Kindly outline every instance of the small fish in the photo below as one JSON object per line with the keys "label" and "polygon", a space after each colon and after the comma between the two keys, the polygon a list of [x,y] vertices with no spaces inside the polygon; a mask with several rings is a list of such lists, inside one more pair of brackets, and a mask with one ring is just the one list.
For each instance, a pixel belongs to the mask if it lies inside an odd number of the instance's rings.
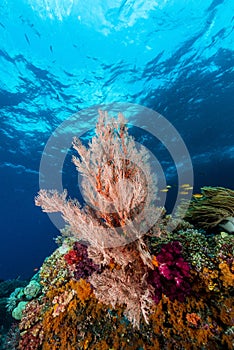
{"label": "small fish", "polygon": [[171,185],[167,185],[166,188],[170,189],[172,186]]}
{"label": "small fish", "polygon": [[52,45],[50,45],[50,49],[51,53],[53,53],[53,49]]}
{"label": "small fish", "polygon": [[184,195],[188,195],[190,193],[186,191],[180,191],[179,194]]}
{"label": "small fish", "polygon": [[6,28],[0,21],[0,26],[5,29]]}
{"label": "small fish", "polygon": [[35,33],[40,39],[41,35],[35,28],[34,30]]}
{"label": "small fish", "polygon": [[168,192],[170,190],[167,188],[163,188],[165,189],[160,190],[160,192]]}
{"label": "small fish", "polygon": [[183,188],[187,188],[192,186],[189,184],[183,184],[179,187]]}
{"label": "small fish", "polygon": [[37,268],[34,268],[33,271],[36,272],[40,269]]}
{"label": "small fish", "polygon": [[201,194],[193,194],[193,197],[197,199],[199,199],[203,197],[203,195]]}
{"label": "small fish", "polygon": [[29,45],[30,45],[30,42],[28,37],[25,33],[24,35],[26,40]]}

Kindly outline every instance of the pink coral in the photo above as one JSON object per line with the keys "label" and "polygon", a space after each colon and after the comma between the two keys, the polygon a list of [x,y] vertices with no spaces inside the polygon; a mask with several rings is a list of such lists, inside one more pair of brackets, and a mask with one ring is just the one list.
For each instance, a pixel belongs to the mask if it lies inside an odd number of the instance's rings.
{"label": "pink coral", "polygon": [[59,295],[55,296],[52,302],[54,305],[53,317],[55,317],[59,315],[60,313],[65,311],[67,306],[73,298],[73,296],[77,293],[73,290],[69,291],[71,292],[66,291],[63,293]]}
{"label": "pink coral", "polygon": [[[126,304],[126,313],[134,325],[138,326],[142,315],[147,323],[152,301],[151,295],[154,288],[146,280],[149,269],[153,269],[152,259],[148,247],[145,243],[144,236],[158,219],[160,212],[155,205],[157,188],[155,180],[150,170],[149,155],[143,147],[138,149],[134,140],[128,133],[125,119],[120,113],[117,120],[109,118],[106,112],[101,112],[96,128],[96,135],[92,139],[87,149],[78,139],[74,139],[73,145],[80,157],[73,157],[73,161],[82,177],[82,186],[85,203],[83,207],[76,200],[68,199],[66,190],[61,194],[54,190],[50,191],[41,190],[35,200],[36,204],[47,212],[61,212],[63,218],[69,225],[69,234],[78,241],[71,251],[65,255],[65,261],[73,266],[74,277],[78,279],[88,277],[95,289],[95,293],[98,299],[106,304],[111,303],[114,307],[117,303]],[[87,243],[88,249],[80,244],[81,240]],[[109,270],[109,264],[113,264],[117,269]]]}
{"label": "pink coral", "polygon": [[118,304],[126,306],[125,314],[135,327],[139,327],[141,316],[143,316],[145,322],[148,323],[148,319],[153,303],[152,297],[153,289],[147,282],[145,276],[141,277],[133,273],[127,273],[122,270],[113,270],[115,271],[106,270],[101,274],[94,273],[89,280],[94,287],[94,291],[97,298],[105,304],[111,304],[114,309]]}
{"label": "pink coral", "polygon": [[97,136],[93,137],[87,149],[78,139],[74,139],[73,145],[80,157],[73,157],[73,161],[82,177],[82,183],[83,193],[86,204],[83,209],[77,200],[67,199],[67,190],[60,194],[55,190],[48,191],[41,190],[35,200],[36,205],[41,206],[44,212],[61,212],[64,219],[69,225],[71,234],[78,240],[83,240],[100,251],[107,247],[122,246],[141,237],[154,224],[158,217],[158,212],[155,205],[157,187],[155,180],[150,171],[147,152],[143,148],[137,149],[135,142],[128,133],[125,119],[120,113],[117,120],[111,119],[105,112],[101,112],[96,128]]}

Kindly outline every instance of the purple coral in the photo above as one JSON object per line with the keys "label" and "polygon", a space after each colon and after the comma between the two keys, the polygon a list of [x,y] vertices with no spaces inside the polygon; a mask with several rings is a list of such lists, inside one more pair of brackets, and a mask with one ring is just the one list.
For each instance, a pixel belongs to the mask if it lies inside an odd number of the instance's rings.
{"label": "purple coral", "polygon": [[87,246],[82,244],[78,242],[74,242],[73,250],[76,254],[79,259],[77,260],[79,260],[75,267],[74,274],[74,278],[78,280],[81,278],[85,279],[86,278],[92,275],[92,273],[99,270],[99,266],[94,263],[93,262],[88,256],[87,250]]}
{"label": "purple coral", "polygon": [[189,294],[190,290],[190,285],[189,281],[190,273],[189,275],[190,268],[189,264],[185,261],[181,253],[182,249],[181,245],[178,241],[174,241],[163,245],[159,254],[157,254],[156,259],[158,265],[155,270],[150,272],[148,277],[148,281],[155,289],[155,293],[153,298],[157,304],[160,301],[162,293],[169,297],[172,301],[176,299],[180,301],[184,301],[185,297]]}

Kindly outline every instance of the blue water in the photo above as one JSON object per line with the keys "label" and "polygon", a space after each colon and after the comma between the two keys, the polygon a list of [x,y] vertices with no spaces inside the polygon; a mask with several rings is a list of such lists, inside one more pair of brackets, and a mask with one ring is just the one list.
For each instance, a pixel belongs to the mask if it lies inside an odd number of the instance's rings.
{"label": "blue water", "polygon": [[[1,211],[0,278],[30,277],[55,247],[53,239],[59,232],[39,208],[34,206],[34,198],[39,188],[39,165],[44,146],[54,129],[74,113],[90,106],[115,102],[127,102],[142,105],[161,113],[177,130],[185,142],[192,160],[194,173],[194,191],[198,192],[203,185],[221,186],[233,188],[234,132],[234,4],[233,0],[157,0],[105,0],[80,0],[1,0],[0,7],[0,161]],[[164,170],[169,184],[177,182],[170,163],[166,162]]]}

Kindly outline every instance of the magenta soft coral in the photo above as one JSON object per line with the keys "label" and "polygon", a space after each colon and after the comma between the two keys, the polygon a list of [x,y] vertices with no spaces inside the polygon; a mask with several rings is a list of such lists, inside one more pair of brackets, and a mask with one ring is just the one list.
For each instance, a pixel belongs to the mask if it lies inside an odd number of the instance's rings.
{"label": "magenta soft coral", "polygon": [[171,301],[176,299],[180,301],[184,301],[185,297],[189,294],[190,290],[190,285],[189,281],[190,273],[189,274],[190,268],[189,264],[185,261],[181,253],[182,249],[181,245],[178,241],[174,241],[163,245],[159,254],[156,255],[156,259],[158,264],[157,268],[149,273],[148,281],[155,289],[155,293],[153,298],[157,304],[160,301],[162,293],[168,296]]}

